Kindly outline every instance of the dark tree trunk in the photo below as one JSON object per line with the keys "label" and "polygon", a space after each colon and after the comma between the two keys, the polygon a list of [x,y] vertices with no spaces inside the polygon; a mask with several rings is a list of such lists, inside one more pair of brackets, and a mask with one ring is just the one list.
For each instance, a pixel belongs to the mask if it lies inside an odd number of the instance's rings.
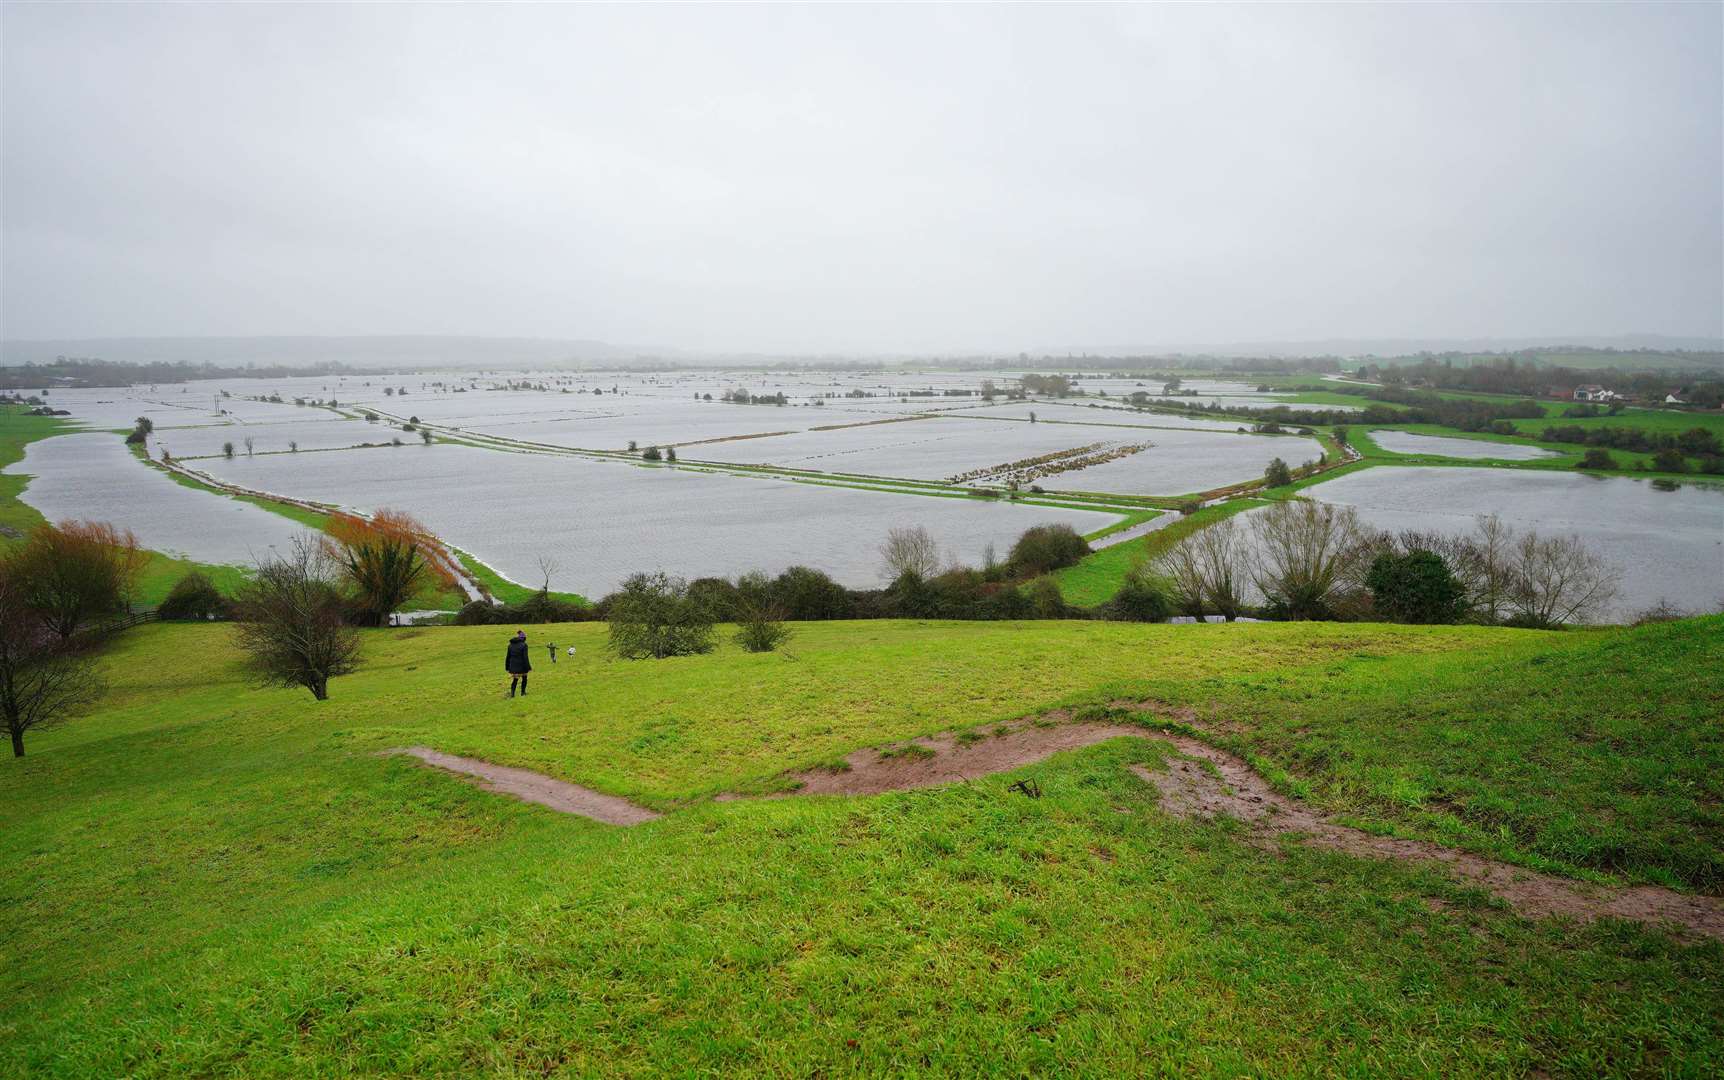
{"label": "dark tree trunk", "polygon": [[320,701],[327,700],[327,680],[321,679],[317,679],[311,683],[309,687],[316,700]]}
{"label": "dark tree trunk", "polygon": [[23,757],[25,753],[23,739],[23,733],[21,729],[13,727],[10,730],[12,746],[15,757]]}

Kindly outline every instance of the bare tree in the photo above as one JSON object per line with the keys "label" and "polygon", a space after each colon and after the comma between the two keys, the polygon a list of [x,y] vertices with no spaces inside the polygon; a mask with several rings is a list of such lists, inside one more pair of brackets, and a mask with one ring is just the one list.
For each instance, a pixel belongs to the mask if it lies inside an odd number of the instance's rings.
{"label": "bare tree", "polygon": [[1194,548],[1184,543],[1178,543],[1168,550],[1156,561],[1155,571],[1172,583],[1175,607],[1186,615],[1200,619],[1205,616],[1203,577],[1199,561]]}
{"label": "bare tree", "polygon": [[541,593],[549,594],[551,583],[554,577],[560,570],[560,562],[552,556],[540,554],[537,560],[541,578]]}
{"label": "bare tree", "polygon": [[1236,518],[1226,518],[1198,531],[1183,542],[1193,548],[1205,603],[1230,623],[1243,613],[1245,605],[1244,590],[1252,574],[1251,554]]}
{"label": "bare tree", "polygon": [[254,440],[252,436],[247,436],[243,440],[247,456],[254,456]]}
{"label": "bare tree", "polygon": [[1302,499],[1280,501],[1256,515],[1252,523],[1257,559],[1252,578],[1269,604],[1295,619],[1330,618],[1341,587],[1352,575],[1355,563],[1368,553],[1367,537],[1359,525],[1356,509]]}
{"label": "bare tree", "polygon": [[1512,602],[1517,619],[1538,626],[1552,626],[1589,621],[1604,612],[1618,593],[1619,572],[1585,545],[1578,536],[1544,538],[1529,531],[1515,546]]}
{"label": "bare tree", "polygon": [[880,549],[884,576],[887,581],[895,581],[907,573],[919,580],[925,580],[938,573],[940,564],[938,545],[925,528],[917,526],[891,529]]}
{"label": "bare tree", "polygon": [[0,563],[0,720],[7,730],[15,757],[25,756],[24,732],[60,723],[99,698],[105,687],[96,667],[85,654],[54,634],[29,608],[24,568],[16,556]]}
{"label": "bare tree", "polygon": [[1473,544],[1476,554],[1476,570],[1468,584],[1473,606],[1481,619],[1493,623],[1499,621],[1503,612],[1509,605],[1515,589],[1515,546],[1513,529],[1493,513],[1477,517]]}
{"label": "bare tree", "polygon": [[236,645],[247,654],[251,665],[263,685],[304,686],[318,701],[326,700],[328,679],[356,670],[360,643],[358,633],[343,621],[343,600],[336,585],[337,566],[326,545],[308,536],[295,537],[289,555],[261,563],[254,579],[242,588],[236,604]]}
{"label": "bare tree", "polygon": [[33,613],[62,640],[67,639],[96,617],[125,609],[145,560],[135,535],[104,522],[70,521],[36,526],[16,553],[17,589],[25,608]]}

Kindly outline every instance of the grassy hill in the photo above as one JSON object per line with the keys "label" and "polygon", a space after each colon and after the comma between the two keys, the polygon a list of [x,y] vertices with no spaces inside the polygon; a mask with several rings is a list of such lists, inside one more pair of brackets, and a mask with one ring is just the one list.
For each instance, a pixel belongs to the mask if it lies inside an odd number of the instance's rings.
{"label": "grassy hill", "polygon": [[[1570,633],[1320,624],[1184,627],[1094,623],[842,623],[801,625],[788,653],[621,662],[602,652],[602,626],[535,627],[532,640],[579,647],[553,667],[539,648],[531,697],[505,701],[497,627],[368,631],[365,669],[332,684],[332,700],[250,687],[221,626],[149,626],[119,638],[105,658],[112,689],[97,713],[30,738],[29,756],[0,770],[0,986],[13,1006],[0,1021],[0,1074],[56,1076],[398,1072],[531,1074],[996,1072],[1432,1075],[1715,1075],[1724,1065],[1724,946],[1681,942],[1639,924],[1528,922],[1430,867],[1244,843],[1236,824],[1172,819],[1126,764],[1161,764],[1167,744],[1126,737],[965,785],[872,797],[713,802],[715,793],[781,790],[783,773],[912,734],[992,725],[1057,706],[1129,720],[1119,701],[1156,701],[1185,728],[1245,754],[1279,787],[1362,825],[1579,876],[1724,891],[1724,617],[1634,629]],[[417,743],[552,774],[670,812],[662,820],[623,830],[506,799],[379,750]],[[1007,789],[1021,775],[1040,781],[1039,801]]]}

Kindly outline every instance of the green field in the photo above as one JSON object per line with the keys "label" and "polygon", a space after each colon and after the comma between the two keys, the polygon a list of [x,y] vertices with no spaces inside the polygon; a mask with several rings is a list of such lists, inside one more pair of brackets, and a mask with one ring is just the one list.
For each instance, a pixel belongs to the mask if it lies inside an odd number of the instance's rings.
{"label": "green field", "polygon": [[[1724,618],[1628,630],[1569,632],[1303,624],[1179,627],[1086,623],[803,623],[787,654],[745,655],[727,644],[711,656],[629,663],[607,658],[599,624],[534,628],[533,640],[580,647],[553,668],[537,653],[532,697],[502,698],[502,627],[367,631],[364,670],[333,683],[331,701],[248,685],[221,626],[146,626],[116,639],[104,661],[113,687],[98,713],[39,734],[0,777],[0,881],[6,882],[0,1071],[10,1075],[651,1074],[1023,1073],[1278,1075],[1715,1075],[1724,1065],[1724,946],[1680,942],[1638,924],[1530,922],[1431,867],[1245,844],[1236,825],[1171,819],[1125,764],[1162,762],[1165,743],[1124,738],[964,785],[873,797],[713,803],[714,793],[779,789],[781,774],[896,738],[1125,699],[1163,702],[1209,739],[1247,753],[1276,784],[1362,824],[1569,873],[1719,892],[1724,816]],[[623,830],[521,804],[377,750],[414,743],[537,769],[671,811],[663,820]],[[1040,781],[1039,801],[1007,790],[1019,775]]]}

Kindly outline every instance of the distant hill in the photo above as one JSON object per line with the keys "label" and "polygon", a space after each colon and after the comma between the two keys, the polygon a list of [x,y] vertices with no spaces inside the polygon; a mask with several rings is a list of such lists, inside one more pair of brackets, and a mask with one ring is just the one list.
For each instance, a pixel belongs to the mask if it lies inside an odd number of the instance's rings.
{"label": "distant hill", "polygon": [[1066,354],[1112,356],[1191,355],[1282,358],[1320,356],[1358,357],[1371,356],[1386,358],[1424,353],[1517,353],[1529,350],[1563,358],[1550,362],[1582,367],[1575,354],[1598,350],[1667,354],[1677,352],[1724,353],[1724,338],[1629,334],[1613,336],[1572,336],[1554,335],[1537,338],[1341,338],[1305,340],[1068,347],[1033,350],[1032,355],[1062,356]]}
{"label": "distant hill", "polygon": [[285,336],[263,337],[184,337],[0,340],[0,366],[52,363],[57,357],[98,358],[109,361],[142,364],[212,364],[223,367],[266,366],[306,367],[335,362],[352,367],[491,367],[556,366],[680,358],[677,350],[659,347],[616,345],[598,341],[527,338],[403,335],[346,337]]}

